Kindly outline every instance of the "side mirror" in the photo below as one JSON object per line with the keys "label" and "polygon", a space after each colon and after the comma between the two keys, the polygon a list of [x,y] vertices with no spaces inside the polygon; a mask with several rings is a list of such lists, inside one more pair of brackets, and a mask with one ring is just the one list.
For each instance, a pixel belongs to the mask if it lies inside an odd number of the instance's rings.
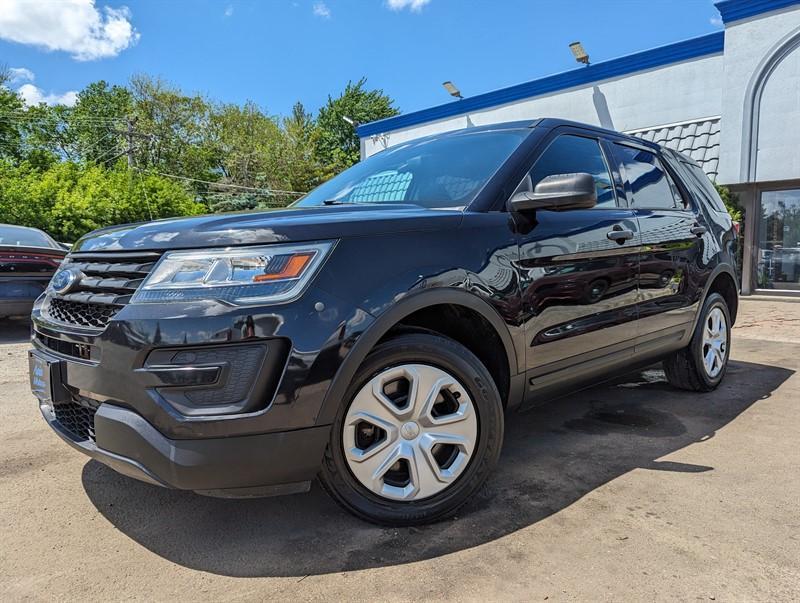
{"label": "side mirror", "polygon": [[532,211],[538,209],[562,210],[573,209],[588,209],[594,207],[597,202],[597,194],[593,177],[587,173],[574,173],[570,174],[559,174],[547,176],[538,183],[533,192],[521,192],[514,195],[509,202],[512,210],[518,212]]}

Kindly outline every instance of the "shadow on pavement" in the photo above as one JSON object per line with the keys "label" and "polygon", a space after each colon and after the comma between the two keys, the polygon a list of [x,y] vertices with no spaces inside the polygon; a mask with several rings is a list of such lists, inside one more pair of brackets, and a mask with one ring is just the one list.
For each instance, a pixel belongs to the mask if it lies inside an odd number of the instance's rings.
{"label": "shadow on pavement", "polygon": [[30,341],[31,323],[27,318],[0,318],[0,344],[5,344],[24,343]]}
{"label": "shadow on pavement", "polygon": [[637,468],[688,473],[713,471],[713,467],[656,460],[679,449],[706,440],[756,402],[765,400],[794,372],[783,368],[734,361],[721,388],[704,396],[669,388],[660,369],[650,369],[507,418],[506,439],[498,469],[485,488],[453,520],[418,528],[385,529],[361,522],[338,508],[316,484],[309,494],[278,498],[239,501],[207,498],[191,493],[161,489],[119,475],[93,460],[83,470],[83,486],[94,505],[116,528],[156,554],[187,567],[229,576],[305,576],[414,562],[477,546],[538,522],[564,508],[610,480]]}

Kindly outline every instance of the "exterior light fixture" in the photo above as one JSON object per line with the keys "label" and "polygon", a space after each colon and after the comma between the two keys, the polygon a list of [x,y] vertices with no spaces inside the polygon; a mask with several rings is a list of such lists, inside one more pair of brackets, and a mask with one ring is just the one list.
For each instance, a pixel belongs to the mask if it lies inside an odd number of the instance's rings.
{"label": "exterior light fixture", "polygon": [[356,121],[349,117],[343,115],[342,118],[343,120],[352,126],[352,127],[357,128],[359,124]]}
{"label": "exterior light fixture", "polygon": [[464,99],[460,92],[458,88],[450,81],[445,81],[442,85],[447,91],[450,95],[454,97],[460,99]]}
{"label": "exterior light fixture", "polygon": [[584,64],[588,66],[590,64],[589,57],[582,45],[579,41],[569,44],[569,47],[573,55],[577,62]]}

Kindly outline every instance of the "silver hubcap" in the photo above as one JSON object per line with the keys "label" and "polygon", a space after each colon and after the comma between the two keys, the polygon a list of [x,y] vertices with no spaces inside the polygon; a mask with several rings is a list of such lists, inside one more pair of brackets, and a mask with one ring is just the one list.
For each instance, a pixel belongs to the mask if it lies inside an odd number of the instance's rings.
{"label": "silver hubcap", "polygon": [[727,327],[725,317],[720,308],[716,307],[709,313],[704,326],[703,337],[703,361],[706,373],[710,377],[714,378],[721,372],[725,364],[726,353],[727,349]]}
{"label": "silver hubcap", "polygon": [[385,370],[371,379],[355,396],[345,417],[342,437],[346,461],[355,478],[366,488],[383,497],[396,500],[418,500],[435,495],[449,486],[465,471],[474,450],[478,432],[478,422],[473,403],[465,388],[450,374],[433,366],[418,364],[407,364]]}

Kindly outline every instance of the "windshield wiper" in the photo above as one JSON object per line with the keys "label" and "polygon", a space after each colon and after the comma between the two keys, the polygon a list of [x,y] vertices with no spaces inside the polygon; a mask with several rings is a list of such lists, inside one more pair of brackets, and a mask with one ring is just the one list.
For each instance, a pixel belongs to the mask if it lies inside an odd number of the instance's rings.
{"label": "windshield wiper", "polygon": [[324,202],[322,203],[327,206],[336,205],[344,205],[357,204],[353,202],[343,201],[335,199],[330,199],[322,201]]}

